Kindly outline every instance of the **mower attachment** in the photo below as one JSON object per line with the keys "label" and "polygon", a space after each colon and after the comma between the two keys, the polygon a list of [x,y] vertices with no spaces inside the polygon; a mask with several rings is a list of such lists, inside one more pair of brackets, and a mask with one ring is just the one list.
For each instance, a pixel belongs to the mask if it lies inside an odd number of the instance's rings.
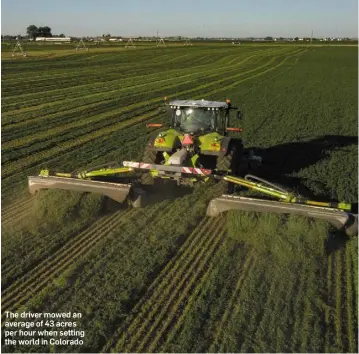
{"label": "mower attachment", "polygon": [[76,191],[97,193],[105,195],[118,202],[123,202],[131,192],[131,184],[123,184],[108,182],[97,181],[81,179],[63,177],[47,176],[49,177],[39,176],[28,176],[28,184],[30,193],[33,194],[42,189],[63,189]]}
{"label": "mower attachment", "polygon": [[240,197],[227,195],[223,195],[210,201],[207,210],[207,216],[216,217],[221,213],[233,209],[255,212],[270,212],[288,214],[295,214],[302,215],[313,218],[317,218],[325,220],[332,224],[335,228],[344,230],[348,236],[358,236],[358,215],[346,212],[341,210],[307,205],[273,201],[253,198]]}

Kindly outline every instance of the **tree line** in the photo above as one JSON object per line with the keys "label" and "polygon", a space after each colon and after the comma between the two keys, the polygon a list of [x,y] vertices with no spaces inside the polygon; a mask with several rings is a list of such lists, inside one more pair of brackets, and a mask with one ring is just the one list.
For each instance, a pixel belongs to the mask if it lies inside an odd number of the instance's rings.
{"label": "tree line", "polygon": [[[29,38],[33,38],[34,39],[37,37],[52,37],[51,28],[47,26],[42,27],[38,27],[35,25],[31,25],[27,27],[26,32]],[[65,37],[65,35],[63,34],[61,34],[57,37]]]}

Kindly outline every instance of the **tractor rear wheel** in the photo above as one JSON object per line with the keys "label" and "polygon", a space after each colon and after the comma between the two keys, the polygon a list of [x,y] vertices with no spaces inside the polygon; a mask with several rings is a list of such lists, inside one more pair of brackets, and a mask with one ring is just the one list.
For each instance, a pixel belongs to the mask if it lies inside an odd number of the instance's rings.
{"label": "tractor rear wheel", "polygon": [[[240,159],[241,153],[240,155],[241,150],[239,146],[233,142],[229,148],[227,154],[223,156],[218,156],[217,160],[216,170],[226,173],[226,171],[229,175],[236,176],[239,174]],[[220,181],[223,185],[223,192],[229,194],[234,194],[234,184],[226,181]]]}
{"label": "tractor rear wheel", "polygon": [[[158,164],[160,159],[159,153],[156,149],[148,147],[146,147],[146,148],[143,155],[142,162],[153,164]],[[154,179],[151,174],[150,172],[145,172],[141,177],[141,183],[143,184],[147,184],[151,185],[154,184]]]}

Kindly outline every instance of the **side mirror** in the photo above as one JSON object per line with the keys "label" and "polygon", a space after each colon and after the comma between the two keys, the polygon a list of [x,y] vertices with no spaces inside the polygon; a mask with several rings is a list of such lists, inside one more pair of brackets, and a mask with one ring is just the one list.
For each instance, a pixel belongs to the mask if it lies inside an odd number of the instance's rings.
{"label": "side mirror", "polygon": [[239,120],[243,119],[243,113],[241,111],[237,111],[237,119]]}

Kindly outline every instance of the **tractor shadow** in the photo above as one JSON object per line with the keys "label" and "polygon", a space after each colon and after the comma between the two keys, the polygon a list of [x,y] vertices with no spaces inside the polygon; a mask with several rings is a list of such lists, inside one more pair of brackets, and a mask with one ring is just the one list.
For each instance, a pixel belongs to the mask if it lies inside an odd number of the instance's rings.
{"label": "tractor shadow", "polygon": [[[314,165],[320,161],[329,157],[332,150],[340,150],[345,151],[345,148],[353,145],[358,146],[358,136],[348,136],[326,135],[312,140],[303,142],[287,143],[271,147],[266,149],[258,148],[254,148],[256,154],[261,156],[263,160],[262,166],[255,170],[253,174],[296,191],[300,194],[309,198],[314,196],[313,192],[306,187],[306,179],[302,178],[287,176],[301,170],[309,166]],[[319,181],[311,181],[311,185],[315,184],[318,190],[323,192],[315,195],[315,199],[322,198],[328,199],[331,192],[327,190],[325,184]]]}
{"label": "tractor shadow", "polygon": [[350,237],[346,235],[344,231],[342,230],[333,230],[327,234],[329,235],[328,236],[325,242],[324,246],[326,254],[329,258],[329,255],[338,251],[345,248],[348,241],[350,241]]}

